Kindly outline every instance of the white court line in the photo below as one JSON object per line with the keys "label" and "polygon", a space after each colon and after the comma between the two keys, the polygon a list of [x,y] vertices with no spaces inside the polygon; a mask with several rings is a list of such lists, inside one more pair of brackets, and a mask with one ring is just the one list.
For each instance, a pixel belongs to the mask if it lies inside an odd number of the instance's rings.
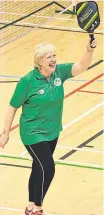
{"label": "white court line", "polygon": [[27,149],[26,151],[25,151],[21,154],[18,156],[24,157],[24,155],[28,153]]}
{"label": "white court line", "polygon": [[76,148],[78,147],[75,148],[67,146],[58,145],[57,148],[61,149],[65,149],[74,150],[80,151],[84,152],[82,151],[89,152],[98,153],[102,153],[103,155],[104,151],[104,150],[100,151],[102,150],[94,150],[81,148]]}
{"label": "white court line", "polygon": [[[0,211],[1,210],[13,211],[18,212],[24,212],[24,210],[20,209],[12,208],[4,207],[0,207]],[[57,215],[55,214],[50,214],[46,213],[43,215]]]}
{"label": "white court line", "polygon": [[[85,151],[86,152],[99,153],[103,154],[104,152],[104,150],[95,150],[80,148],[75,147],[77,148],[75,148],[67,146],[59,145],[58,144],[56,148],[60,149],[64,149],[75,150],[84,152]],[[29,152],[25,151],[23,153],[18,156],[23,157]]]}
{"label": "white court line", "polygon": [[[0,156],[4,155],[3,156],[9,156],[9,157],[18,157],[18,158],[23,158],[21,156],[18,156],[19,155],[11,154],[11,153],[2,152],[2,153],[0,152]],[[2,159],[0,158],[0,159]],[[27,157],[26,158],[27,158]],[[30,157],[31,158],[31,157]],[[32,160],[32,159],[31,160]]]}
{"label": "white court line", "polygon": [[[74,147],[64,146],[59,144],[59,145],[56,146],[56,148],[61,149],[67,149],[72,150],[83,151],[81,152],[85,151],[86,152],[99,153],[103,154],[104,152],[104,150],[95,150],[80,148],[75,147],[73,148]],[[23,153],[18,156],[23,157],[29,152],[25,151]]]}
{"label": "white court line", "polygon": [[104,105],[104,101],[99,104],[95,106],[88,111],[78,117],[67,124],[68,125],[63,126],[63,130],[64,130],[72,125],[80,120],[86,116],[87,116],[94,111],[100,107]]}

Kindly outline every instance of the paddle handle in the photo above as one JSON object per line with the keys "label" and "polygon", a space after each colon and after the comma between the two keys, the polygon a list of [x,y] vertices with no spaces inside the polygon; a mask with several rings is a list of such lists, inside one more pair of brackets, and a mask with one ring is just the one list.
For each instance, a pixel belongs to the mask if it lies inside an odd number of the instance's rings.
{"label": "paddle handle", "polygon": [[[91,46],[92,41],[95,39],[94,34],[89,34],[89,35],[91,39],[90,44]],[[90,46],[92,47],[90,48],[96,48],[94,47]]]}

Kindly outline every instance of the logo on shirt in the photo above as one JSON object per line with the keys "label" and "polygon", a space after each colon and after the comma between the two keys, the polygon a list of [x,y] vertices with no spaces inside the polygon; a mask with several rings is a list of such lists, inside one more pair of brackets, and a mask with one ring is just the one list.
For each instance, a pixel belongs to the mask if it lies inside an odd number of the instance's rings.
{"label": "logo on shirt", "polygon": [[59,86],[61,85],[61,80],[59,78],[55,78],[54,83],[54,85]]}
{"label": "logo on shirt", "polygon": [[44,90],[42,88],[40,91],[39,89],[39,94],[44,94]]}

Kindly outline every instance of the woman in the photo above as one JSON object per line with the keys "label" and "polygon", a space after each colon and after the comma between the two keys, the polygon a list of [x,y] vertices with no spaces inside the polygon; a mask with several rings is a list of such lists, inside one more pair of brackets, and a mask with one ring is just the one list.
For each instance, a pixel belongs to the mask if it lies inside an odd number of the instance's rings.
{"label": "woman", "polygon": [[31,156],[33,160],[31,174],[29,180],[29,202],[25,210],[25,215],[43,215],[43,211],[42,206],[43,200],[48,189],[54,176],[55,170],[53,158],[53,154],[58,140],[59,134],[62,129],[62,116],[64,95],[63,84],[66,79],[71,78],[86,70],[89,66],[91,62],[94,49],[93,47],[96,47],[96,39],[90,45],[90,41],[89,41],[85,52],[83,57],[78,63],[62,64],[56,64],[56,52],[55,47],[51,44],[40,44],[36,46],[35,53],[35,60],[34,58],[35,65],[34,69],[22,78],[17,85],[13,95],[11,99],[8,111],[5,119],[3,131],[0,137],[0,147],[4,148],[9,139],[9,132],[16,112],[18,108],[22,106],[22,113],[20,119],[20,133],[21,139],[24,145]]}

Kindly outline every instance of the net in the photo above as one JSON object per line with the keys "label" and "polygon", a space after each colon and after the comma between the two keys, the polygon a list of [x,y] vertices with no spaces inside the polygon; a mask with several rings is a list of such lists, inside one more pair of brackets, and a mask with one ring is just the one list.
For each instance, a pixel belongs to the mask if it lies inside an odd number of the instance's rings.
{"label": "net", "polygon": [[[75,0],[68,1],[62,1],[64,0],[58,1],[51,1],[25,0],[26,1],[18,0],[2,0],[4,1],[0,1],[0,37],[0,47],[1,47],[15,40],[28,33],[35,28],[57,29],[69,31],[71,30],[74,31],[82,31],[82,30],[78,28],[78,24],[76,23],[73,29],[70,25],[70,21],[74,21],[76,20],[76,16],[72,16],[75,14]],[[64,15],[67,14],[66,16]]]}
{"label": "net", "polygon": [[0,25],[1,37],[0,46],[2,46],[24,35],[30,31],[35,27],[38,27],[45,23],[49,20],[56,15],[56,11],[57,11],[60,9],[64,10],[63,11],[72,3],[68,1],[57,2],[49,1],[14,1],[8,0],[10,1],[0,1]]}

